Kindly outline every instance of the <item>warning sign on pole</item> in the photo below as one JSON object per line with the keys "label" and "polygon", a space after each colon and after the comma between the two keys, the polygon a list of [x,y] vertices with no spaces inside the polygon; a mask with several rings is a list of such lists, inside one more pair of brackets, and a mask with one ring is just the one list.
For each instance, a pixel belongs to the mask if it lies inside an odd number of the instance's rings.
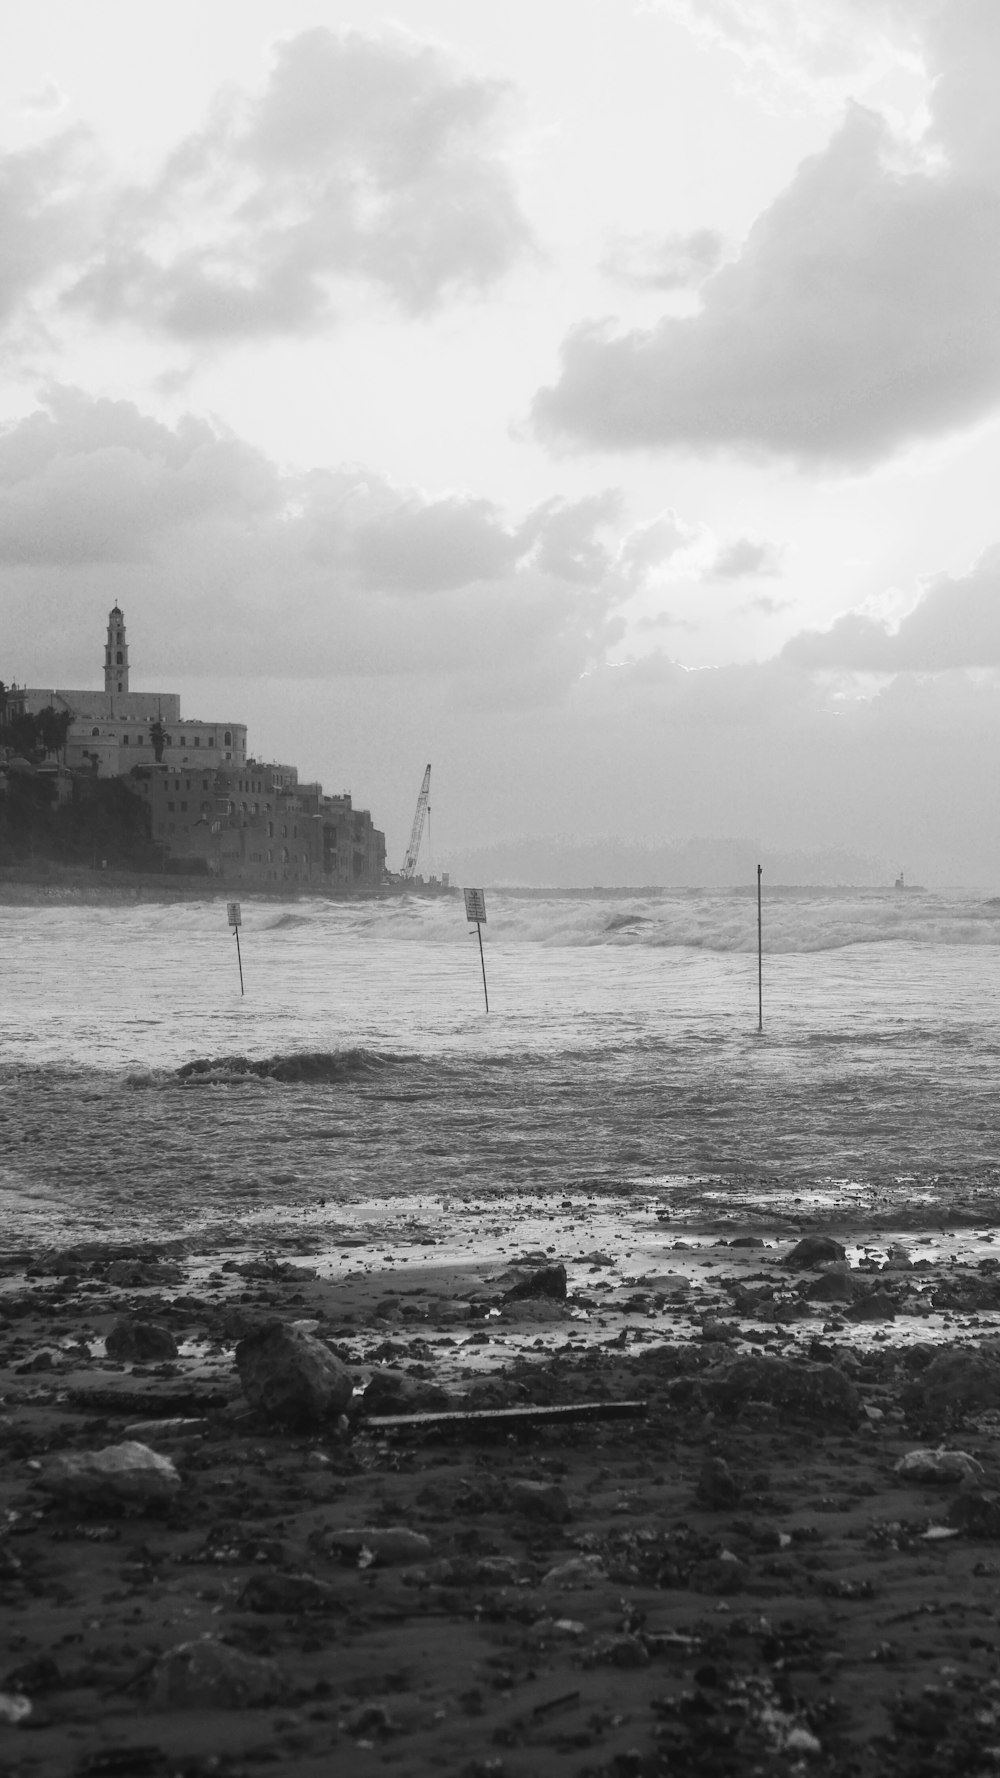
{"label": "warning sign on pole", "polygon": [[483,890],[478,888],[463,889],[467,921],[475,923],[481,959],[486,1013],[490,1012],[481,931],[481,924],[486,922],[485,894]]}
{"label": "warning sign on pole", "polygon": [[465,901],[466,917],[469,922],[486,923],[487,918],[486,911],[484,890],[476,888],[467,888],[463,890]]}
{"label": "warning sign on pole", "polygon": [[238,902],[227,902],[227,910],[228,924],[232,927],[237,927],[241,925],[241,904]]}

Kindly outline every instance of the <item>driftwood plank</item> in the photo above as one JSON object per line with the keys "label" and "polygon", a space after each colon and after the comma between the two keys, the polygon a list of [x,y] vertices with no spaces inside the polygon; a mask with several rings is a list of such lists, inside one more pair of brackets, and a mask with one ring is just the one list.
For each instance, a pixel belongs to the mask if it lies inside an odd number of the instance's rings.
{"label": "driftwood plank", "polygon": [[359,1430],[375,1431],[445,1429],[509,1428],[565,1424],[579,1421],[628,1419],[645,1415],[648,1403],[640,1400],[586,1402],[552,1406],[531,1406],[495,1409],[426,1411],[417,1413],[369,1416],[359,1422]]}

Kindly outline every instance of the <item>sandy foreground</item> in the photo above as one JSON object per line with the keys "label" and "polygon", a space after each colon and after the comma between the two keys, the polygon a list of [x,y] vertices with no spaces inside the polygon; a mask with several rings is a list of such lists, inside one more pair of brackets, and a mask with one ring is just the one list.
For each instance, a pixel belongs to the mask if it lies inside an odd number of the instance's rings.
{"label": "sandy foreground", "polygon": [[[7,1252],[0,1263],[0,1767],[12,1778],[365,1774],[386,1770],[499,1778],[732,1774],[986,1775],[1000,1768],[1000,1243],[993,1185],[783,1191],[675,1180],[627,1201],[380,1202],[158,1244],[86,1241],[60,1252]],[[250,1405],[234,1359],[237,1343],[272,1318],[327,1343],[350,1369],[357,1389],[347,1415],[295,1423]],[[168,1458],[179,1476],[162,1498],[127,1502],[52,1482],[60,1464],[128,1442]],[[140,1321],[178,1349],[142,1362],[107,1356],[105,1340]],[[800,1238],[814,1232],[839,1242],[846,1256],[787,1263]],[[591,1417],[470,1418],[468,1412],[586,1405]],[[907,1454],[941,1449],[965,1454],[900,1473]]]}

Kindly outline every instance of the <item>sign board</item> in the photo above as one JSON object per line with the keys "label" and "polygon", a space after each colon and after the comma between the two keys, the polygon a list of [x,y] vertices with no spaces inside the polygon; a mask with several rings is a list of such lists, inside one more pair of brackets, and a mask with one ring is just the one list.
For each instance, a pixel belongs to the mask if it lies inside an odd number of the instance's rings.
{"label": "sign board", "polygon": [[241,924],[241,904],[238,902],[227,902],[227,915],[229,927],[238,928]]}
{"label": "sign board", "polygon": [[464,892],[466,915],[468,922],[485,923],[487,919],[484,890],[477,888],[465,888]]}

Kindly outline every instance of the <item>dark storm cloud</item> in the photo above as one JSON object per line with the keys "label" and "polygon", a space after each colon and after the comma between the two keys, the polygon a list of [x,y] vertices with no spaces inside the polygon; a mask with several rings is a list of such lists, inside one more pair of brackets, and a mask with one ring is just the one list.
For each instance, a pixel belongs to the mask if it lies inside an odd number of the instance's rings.
{"label": "dark storm cloud", "polygon": [[784,455],[801,463],[861,468],[914,440],[970,424],[996,408],[1000,392],[1000,130],[992,77],[1000,63],[1000,8],[975,0],[957,0],[926,24],[925,54],[935,78],[924,159],[908,158],[876,114],[854,104],[824,152],[810,158],[750,231],[739,258],[719,270],[703,287],[701,311],[691,318],[665,318],[653,329],[618,332],[608,323],[584,322],[564,342],[560,379],[535,397],[535,424],[551,440],[598,447],[680,446]]}
{"label": "dark storm cloud", "polygon": [[532,244],[508,172],[493,139],[497,112],[506,91],[500,83],[464,75],[440,52],[402,38],[378,38],[316,27],[278,45],[269,79],[256,95],[226,93],[217,99],[204,129],[178,146],[155,183],[120,194],[103,240],[65,300],[107,322],[126,318],[192,342],[308,331],[328,324],[334,315],[338,280],[362,281],[411,314],[427,311],[457,291],[491,286]]}

